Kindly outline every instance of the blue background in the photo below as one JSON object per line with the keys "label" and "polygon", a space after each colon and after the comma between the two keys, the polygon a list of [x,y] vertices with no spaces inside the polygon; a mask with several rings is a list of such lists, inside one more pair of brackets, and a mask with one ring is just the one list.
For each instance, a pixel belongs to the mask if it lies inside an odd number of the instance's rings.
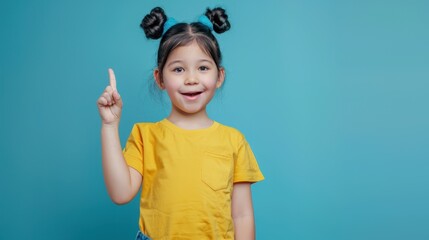
{"label": "blue background", "polygon": [[337,1],[333,0],[259,1],[100,1],[9,0],[0,2],[0,132],[1,136],[0,155],[0,239],[133,239],[138,226],[138,199],[125,206],[117,206],[110,201],[105,188],[101,169],[100,122],[95,102],[108,82],[107,67],[114,68],[125,106],[120,126],[121,142],[125,142],[134,122],[157,121],[169,114],[168,98],[159,98],[150,85],[158,41],[147,41],[138,23],[155,6],[161,5],[171,17],[184,21],[193,21],[209,7],[220,5],[227,9],[232,25],[231,31],[218,36],[227,70],[226,85],[210,106],[209,113],[217,121],[241,129],[252,146],[266,180],[253,186],[253,191],[258,239],[330,239],[429,239],[429,107],[429,1]]}

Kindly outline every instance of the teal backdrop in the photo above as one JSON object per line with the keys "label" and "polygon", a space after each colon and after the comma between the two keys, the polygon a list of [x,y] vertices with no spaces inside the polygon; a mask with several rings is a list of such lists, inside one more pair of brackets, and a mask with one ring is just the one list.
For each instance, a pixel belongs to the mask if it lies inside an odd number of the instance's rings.
{"label": "teal backdrop", "polygon": [[200,0],[178,1],[161,1],[5,0],[0,2],[0,163],[0,239],[133,239],[138,227],[138,199],[124,206],[113,205],[107,194],[102,175],[100,143],[100,121],[95,102],[108,83],[107,68],[115,69],[119,90],[125,103],[120,126],[121,142],[125,143],[133,124],[142,121],[159,121],[169,113],[169,99],[152,91],[151,74],[154,67],[158,41],[146,40],[139,24],[143,16],[156,6],[162,6],[170,16],[182,21],[193,21],[209,7],[222,6],[228,10],[232,27],[230,31],[218,36],[223,54],[227,76],[226,85],[209,106],[210,116],[219,122],[236,127],[243,132],[252,146],[266,179],[252,186],[258,239],[329,240],[429,239],[429,30],[429,1],[370,0],[354,1],[317,0],[217,1]]}

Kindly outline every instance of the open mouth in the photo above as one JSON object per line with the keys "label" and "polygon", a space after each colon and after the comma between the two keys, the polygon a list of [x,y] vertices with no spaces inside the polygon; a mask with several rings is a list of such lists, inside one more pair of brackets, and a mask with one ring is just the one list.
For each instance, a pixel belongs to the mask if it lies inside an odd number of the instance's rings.
{"label": "open mouth", "polygon": [[190,97],[199,95],[203,92],[189,92],[187,93],[182,93],[182,95],[189,96]]}

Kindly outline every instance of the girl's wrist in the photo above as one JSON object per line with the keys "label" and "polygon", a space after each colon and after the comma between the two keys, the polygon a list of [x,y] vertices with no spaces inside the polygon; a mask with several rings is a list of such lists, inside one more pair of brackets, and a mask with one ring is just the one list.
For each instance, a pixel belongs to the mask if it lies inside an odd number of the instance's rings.
{"label": "girl's wrist", "polygon": [[119,126],[119,122],[114,122],[116,123],[102,123],[101,127],[103,128],[101,129],[107,129],[118,130]]}

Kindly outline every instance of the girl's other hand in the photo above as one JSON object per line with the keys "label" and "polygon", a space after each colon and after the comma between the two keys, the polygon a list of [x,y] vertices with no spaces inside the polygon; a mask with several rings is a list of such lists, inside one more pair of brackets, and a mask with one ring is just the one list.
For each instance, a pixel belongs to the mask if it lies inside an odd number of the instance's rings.
{"label": "girl's other hand", "polygon": [[103,124],[108,125],[118,125],[120,120],[123,103],[121,98],[117,90],[116,85],[116,79],[113,70],[109,68],[109,75],[110,85],[106,87],[104,91],[98,99],[97,104],[101,119]]}

